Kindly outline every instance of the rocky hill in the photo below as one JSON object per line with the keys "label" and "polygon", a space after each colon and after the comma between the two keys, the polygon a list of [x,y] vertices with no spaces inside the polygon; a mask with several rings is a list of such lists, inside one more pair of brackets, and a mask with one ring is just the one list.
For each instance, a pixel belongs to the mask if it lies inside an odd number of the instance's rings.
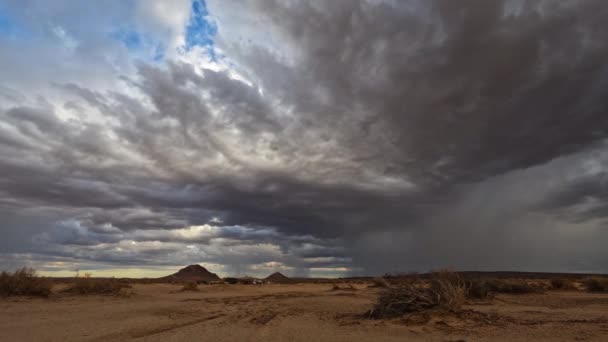
{"label": "rocky hill", "polygon": [[217,276],[217,274],[209,272],[206,268],[197,264],[194,264],[181,269],[174,274],[166,277],[165,278],[172,280],[195,281],[207,281],[205,282],[214,281],[221,281],[220,277]]}
{"label": "rocky hill", "polygon": [[287,283],[291,282],[291,279],[290,279],[281,273],[280,272],[276,272],[269,276],[264,279],[266,281],[274,283]]}

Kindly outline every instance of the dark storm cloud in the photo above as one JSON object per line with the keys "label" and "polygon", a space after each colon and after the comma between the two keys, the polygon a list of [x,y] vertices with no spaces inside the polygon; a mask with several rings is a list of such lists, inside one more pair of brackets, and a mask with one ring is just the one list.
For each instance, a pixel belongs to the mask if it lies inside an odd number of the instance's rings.
{"label": "dark storm cloud", "polygon": [[[76,82],[53,84],[65,99],[57,109],[51,104],[13,104],[26,101],[8,88],[0,88],[0,129],[0,208],[42,208],[53,211],[53,223],[37,229],[37,242],[48,243],[48,255],[109,263],[169,265],[199,259],[235,266],[272,262],[278,258],[295,268],[355,266],[371,272],[453,265],[465,268],[596,268],[606,255],[596,252],[598,233],[573,237],[591,252],[571,248],[564,239],[548,238],[561,222],[586,224],[605,215],[605,185],[595,186],[601,172],[580,173],[573,167],[595,159],[600,170],[608,167],[593,151],[602,151],[608,130],[608,69],[603,61],[608,52],[608,27],[603,23],[608,11],[601,1],[406,1],[296,1],[255,1],[251,12],[261,18],[272,44],[246,44],[225,39],[218,38],[234,71],[213,71],[178,61],[157,67],[140,62],[137,75],[123,77],[128,90],[100,91]],[[180,236],[178,230],[207,223],[219,229],[211,235],[189,231]],[[555,246],[578,260],[544,257]],[[14,230],[28,225],[22,218],[10,224]],[[277,246],[255,251],[256,244]],[[194,244],[191,255],[183,246]]]}
{"label": "dark storm cloud", "polygon": [[[361,152],[374,156],[385,155],[372,160],[384,166],[387,173],[404,173],[425,184],[445,181],[478,180],[491,175],[548,161],[560,155],[582,148],[606,135],[607,121],[602,117],[606,110],[606,65],[602,62],[608,47],[602,43],[607,37],[608,30],[602,19],[607,11],[599,1],[551,3],[546,2],[474,1],[460,2],[446,1],[391,3],[381,3],[360,1],[308,2],[259,1],[260,11],[274,28],[296,46],[295,66],[284,75],[276,75],[271,67],[257,74],[263,86],[273,89],[277,78],[291,86],[276,90],[287,102],[296,104],[316,127],[320,121],[332,128],[342,128],[334,135],[345,142],[365,145]],[[327,92],[328,104],[313,100],[318,88]],[[509,14],[509,6],[520,6],[518,13]],[[365,144],[378,141],[384,143],[375,145]],[[371,131],[376,124],[382,129]]]}

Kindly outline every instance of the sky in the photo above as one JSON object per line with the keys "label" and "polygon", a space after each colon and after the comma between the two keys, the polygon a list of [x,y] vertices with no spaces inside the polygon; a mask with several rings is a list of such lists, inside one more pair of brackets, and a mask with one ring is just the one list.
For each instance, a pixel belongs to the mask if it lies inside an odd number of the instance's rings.
{"label": "sky", "polygon": [[402,0],[291,1],[287,0],[119,0],[97,1],[57,0],[0,0],[0,269],[10,270],[29,265],[46,275],[69,276],[80,270],[99,276],[155,277],[167,275],[186,265],[198,263],[223,276],[245,275],[264,276],[278,270],[289,276],[333,277],[450,269],[608,273],[608,116],[608,8],[602,0]]}

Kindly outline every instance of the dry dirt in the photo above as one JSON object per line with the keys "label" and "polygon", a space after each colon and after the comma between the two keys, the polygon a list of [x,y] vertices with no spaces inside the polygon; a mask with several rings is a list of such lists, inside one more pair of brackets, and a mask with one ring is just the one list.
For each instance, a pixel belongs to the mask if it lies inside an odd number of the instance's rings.
{"label": "dry dirt", "polygon": [[355,285],[357,291],[349,290],[331,291],[331,284],[256,285],[220,285],[200,286],[200,292],[177,292],[182,286],[165,284],[146,285],[133,285],[134,295],[125,298],[93,296],[55,296],[50,299],[16,298],[0,299],[0,341],[303,341],[587,341],[608,341],[608,294],[593,294],[577,291],[554,291],[543,294],[515,295],[500,295],[489,301],[467,303],[460,313],[441,313],[421,314],[390,320],[369,320],[363,315],[371,306],[379,289],[373,289],[361,284]]}

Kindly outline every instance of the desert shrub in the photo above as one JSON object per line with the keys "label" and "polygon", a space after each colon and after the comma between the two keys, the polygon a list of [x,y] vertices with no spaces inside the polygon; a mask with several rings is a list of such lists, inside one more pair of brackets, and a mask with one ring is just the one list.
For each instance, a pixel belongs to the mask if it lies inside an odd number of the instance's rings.
{"label": "desert shrub", "polygon": [[429,287],[418,287],[411,283],[407,283],[400,286],[386,289],[379,296],[375,305],[368,313],[369,317],[376,319],[396,317],[404,314],[423,311],[431,309],[458,310],[464,302],[465,299],[466,287],[464,282],[458,274],[450,272],[441,272],[431,275]]}
{"label": "desert shrub", "polygon": [[473,299],[488,299],[491,295],[490,288],[485,280],[478,279],[476,280],[470,280],[466,282],[466,297]]}
{"label": "desert shrub", "polygon": [[588,278],[583,281],[583,283],[588,291],[591,292],[608,292],[608,278],[592,277],[593,278]]}
{"label": "desert shrub", "polygon": [[37,276],[35,269],[24,267],[12,273],[2,272],[0,275],[0,296],[29,296],[48,297],[51,293],[52,283],[46,278]]}
{"label": "desert shrub", "polygon": [[386,279],[379,277],[377,277],[372,279],[372,284],[367,287],[378,288],[386,288],[390,287],[390,286]]}
{"label": "desert shrub", "polygon": [[526,281],[522,280],[516,280],[512,279],[510,280],[505,280],[493,279],[487,281],[488,290],[494,292],[500,293],[517,294],[521,294],[536,293],[542,291],[529,285]]}
{"label": "desert shrub", "polygon": [[182,289],[180,290],[181,292],[190,291],[199,291],[199,289],[196,281],[190,281],[192,282],[188,282],[184,283]]}
{"label": "desert shrub", "polygon": [[524,280],[520,280],[510,279],[506,280],[500,279],[474,279],[466,281],[466,292],[467,298],[476,299],[486,299],[491,297],[493,293],[522,294],[536,293],[543,292],[543,288],[531,285]]}
{"label": "desert shrub", "polygon": [[519,281],[510,281],[506,282],[505,286],[501,289],[503,293],[520,294],[534,293],[542,291],[543,290],[539,288],[535,288],[528,284],[526,281],[521,280]]}
{"label": "desert shrub", "polygon": [[346,288],[344,289],[349,290],[355,291],[358,289],[352,284],[348,283],[347,285],[346,283]]}
{"label": "desert shrub", "polygon": [[458,273],[446,271],[431,274],[430,285],[430,290],[438,299],[438,306],[447,309],[454,310],[459,308],[465,302],[466,288],[466,284]]}
{"label": "desert shrub", "polygon": [[553,289],[571,289],[573,288],[573,284],[572,280],[565,278],[552,278],[550,282],[552,290]]}
{"label": "desert shrub", "polygon": [[126,290],[132,286],[118,280],[111,278],[92,278],[89,276],[75,278],[70,286],[62,292],[78,295],[113,295],[111,296],[127,295]]}
{"label": "desert shrub", "polygon": [[344,290],[347,291],[357,291],[357,288],[352,285],[353,284],[347,283],[342,284],[336,283],[332,283],[332,288],[329,290],[332,291]]}

